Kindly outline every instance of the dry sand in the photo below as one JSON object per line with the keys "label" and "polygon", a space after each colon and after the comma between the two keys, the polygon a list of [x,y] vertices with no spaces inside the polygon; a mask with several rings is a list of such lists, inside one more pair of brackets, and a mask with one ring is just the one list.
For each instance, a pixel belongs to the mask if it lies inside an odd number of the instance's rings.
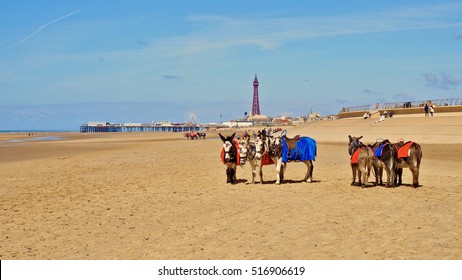
{"label": "dry sand", "polygon": [[[315,163],[314,183],[301,182],[305,171],[304,163],[289,163],[283,185],[275,185],[274,166],[264,166],[265,184],[249,184],[251,173],[249,165],[238,169],[238,184],[227,185],[225,171],[219,159],[221,142],[215,133],[209,133],[207,140],[185,141],[180,133],[74,134],[46,134],[66,138],[60,141],[31,141],[28,135],[0,134],[0,225],[0,259],[306,259],[462,259],[462,178],[460,156],[462,152],[462,115],[440,115],[433,118],[397,116],[381,123],[360,119],[323,121],[288,129],[290,136],[298,134],[314,137],[318,143],[318,157]],[[357,136],[362,135],[365,142],[374,142],[378,138],[414,140],[423,146],[423,156],[419,189],[412,188],[410,170],[404,170],[403,178],[405,185],[397,188],[372,187],[364,189],[350,185],[351,175],[346,139],[349,134]],[[21,139],[25,142],[7,142]]]}

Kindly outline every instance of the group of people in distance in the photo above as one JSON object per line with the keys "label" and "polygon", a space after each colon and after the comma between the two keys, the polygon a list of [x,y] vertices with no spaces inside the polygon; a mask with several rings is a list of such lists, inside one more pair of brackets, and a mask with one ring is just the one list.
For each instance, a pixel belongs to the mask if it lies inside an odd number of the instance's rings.
{"label": "group of people in distance", "polygon": [[[429,105],[427,102],[424,107],[425,115],[425,117],[433,117],[435,112],[435,105],[433,104],[429,106]],[[391,118],[393,117],[393,113],[391,112],[384,111],[382,115],[381,113],[379,120],[378,119],[375,123],[384,121],[386,117]],[[371,118],[371,113],[369,112],[365,112],[363,116],[364,120],[365,119]]]}
{"label": "group of people in distance", "polygon": [[[425,113],[425,117],[431,116],[432,118],[434,114],[434,112],[435,105],[434,104],[430,106],[428,106],[428,102],[426,105],[425,103],[424,109]],[[430,111],[430,116],[429,114]]]}

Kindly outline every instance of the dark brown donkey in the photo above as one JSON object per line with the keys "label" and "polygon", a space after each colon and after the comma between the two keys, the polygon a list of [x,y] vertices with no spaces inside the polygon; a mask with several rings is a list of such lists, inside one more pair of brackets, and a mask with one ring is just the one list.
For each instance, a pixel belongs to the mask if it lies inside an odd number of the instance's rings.
{"label": "dark brown donkey", "polygon": [[351,157],[351,162],[350,162],[352,170],[353,178],[351,185],[354,185],[356,180],[356,172],[358,175],[359,185],[363,187],[363,188],[367,186],[369,176],[372,168],[372,164],[374,159],[373,152],[371,148],[363,144],[360,140],[363,136],[357,137],[353,137],[349,135],[349,153]]}
{"label": "dark brown donkey", "polygon": [[372,149],[374,152],[374,160],[373,165],[376,178],[376,185],[378,184],[382,185],[382,177],[383,169],[385,169],[387,176],[387,180],[386,187],[396,186],[395,179],[396,179],[397,157],[397,147],[388,140],[378,141],[372,145]]}
{"label": "dark brown donkey", "polygon": [[221,154],[221,159],[226,168],[227,179],[227,183],[235,184],[236,180],[236,168],[240,163],[240,156],[238,152],[239,144],[234,138],[236,133],[234,133],[230,136],[226,137],[226,138],[219,133],[220,138],[223,142],[223,146]]}
{"label": "dark brown donkey", "polygon": [[402,184],[402,178],[403,168],[409,168],[412,173],[413,179],[412,186],[415,188],[419,187],[419,172],[421,161],[422,155],[422,151],[421,146],[417,143],[410,141],[404,143],[404,141],[400,141],[395,144],[398,150],[397,169],[396,171],[397,175],[395,178],[395,185],[397,180],[397,184],[398,186]]}

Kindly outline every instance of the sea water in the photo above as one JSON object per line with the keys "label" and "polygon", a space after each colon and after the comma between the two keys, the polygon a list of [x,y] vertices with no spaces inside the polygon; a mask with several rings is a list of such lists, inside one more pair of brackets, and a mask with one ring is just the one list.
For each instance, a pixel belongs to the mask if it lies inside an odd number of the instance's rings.
{"label": "sea water", "polygon": [[65,138],[57,136],[40,136],[34,137],[33,134],[54,133],[74,132],[76,131],[72,131],[68,130],[69,131],[61,130],[8,130],[0,130],[0,133],[5,134],[27,134],[31,137],[27,138],[19,139],[13,139],[4,141],[3,143],[20,143],[38,141],[57,141],[64,140]]}

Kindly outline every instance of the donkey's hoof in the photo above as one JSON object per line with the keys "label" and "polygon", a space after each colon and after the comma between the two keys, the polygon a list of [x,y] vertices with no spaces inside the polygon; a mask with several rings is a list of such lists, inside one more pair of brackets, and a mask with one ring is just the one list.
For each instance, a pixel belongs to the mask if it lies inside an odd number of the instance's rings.
{"label": "donkey's hoof", "polygon": [[306,182],[311,183],[312,181],[311,177],[310,179],[309,177],[306,181]]}

